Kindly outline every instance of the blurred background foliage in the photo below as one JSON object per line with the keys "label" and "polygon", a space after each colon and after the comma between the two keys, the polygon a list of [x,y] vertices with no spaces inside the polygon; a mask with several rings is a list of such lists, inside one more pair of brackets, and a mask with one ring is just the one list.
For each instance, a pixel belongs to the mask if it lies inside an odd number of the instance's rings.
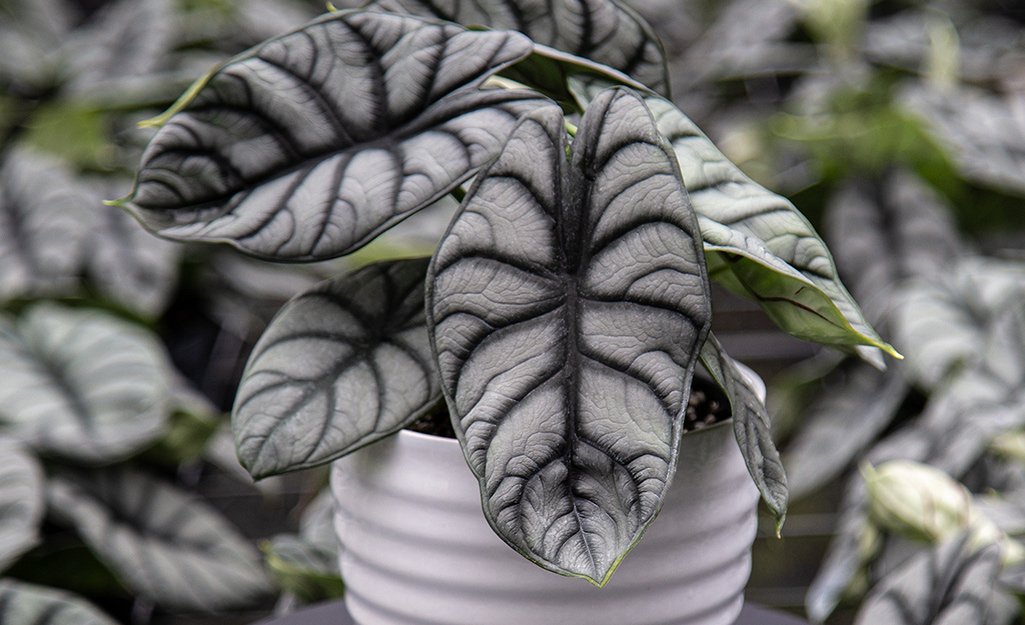
{"label": "blurred background foliage", "polygon": [[[831,623],[1008,623],[1020,618],[1025,572],[1012,547],[1025,529],[1025,6],[1010,0],[631,0],[664,40],[675,101],[749,176],[791,199],[827,239],[841,275],[877,329],[907,357],[884,370],[777,335],[758,313],[719,293],[716,334],[770,382],[770,402],[795,501],[782,540],[760,538],[748,598]],[[226,248],[172,244],[156,239],[103,200],[125,196],[151,131],[136,124],[160,112],[212,65],[324,11],[316,0],[0,0],[0,603],[24,622],[50,619],[70,623],[241,623],[341,593],[322,470],[253,485],[236,461],[225,417],[248,350],[287,297],[346,267],[384,257],[429,253],[453,205],[423,211],[350,259],[309,266],[283,266],[251,260]]]}

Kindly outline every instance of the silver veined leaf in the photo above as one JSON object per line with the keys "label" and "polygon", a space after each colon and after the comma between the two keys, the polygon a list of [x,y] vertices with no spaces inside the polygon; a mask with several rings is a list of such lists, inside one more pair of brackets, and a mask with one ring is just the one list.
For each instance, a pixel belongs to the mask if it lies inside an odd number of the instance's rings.
{"label": "silver veined leaf", "polygon": [[622,72],[662,95],[669,96],[669,81],[665,53],[658,38],[644,19],[630,7],[615,0],[561,0],[557,2],[541,0],[472,0],[376,0],[369,5],[387,11],[439,18],[465,25],[485,26],[498,30],[515,30],[525,34],[537,43],[592,60]]}
{"label": "silver veined leaf", "polygon": [[[700,129],[671,103],[664,99],[652,96],[645,99],[659,129],[672,144],[692,205],[699,218],[710,277],[756,301],[781,328],[799,338],[857,350],[863,357],[879,367],[884,366],[878,348],[896,356],[897,352],[879,337],[839,279],[830,252],[807,220],[788,200],[762,187],[745,175],[723,155]],[[583,102],[593,97],[599,85],[575,82],[572,89]]]}
{"label": "silver veined leaf", "polygon": [[76,310],[41,303],[25,311],[19,319],[0,317],[0,429],[25,441],[42,453],[89,464],[107,464],[123,459],[153,443],[162,433],[170,411],[172,381],[171,366],[159,341],[145,329],[97,310]]}
{"label": "silver veined leaf", "polygon": [[774,514],[778,533],[785,520],[789,497],[789,492],[786,473],[778,451],[772,439],[770,422],[764,403],[737,368],[735,362],[728,356],[715,336],[710,332],[699,353],[702,364],[715,381],[726,394],[730,402],[735,434],[749,471],[765,503]]}
{"label": "silver veined leaf", "polygon": [[897,356],[894,349],[882,340],[865,319],[860,309],[840,281],[830,252],[805,217],[785,198],[769,191],[749,178],[724,156],[694,123],[668,101],[650,97],[647,102],[662,132],[672,144],[694,209],[698,215],[712,278],[720,271],[729,271],[733,276],[724,282],[728,286],[741,285],[743,294],[754,298],[783,329],[797,337],[822,343],[844,346],[872,346]]}
{"label": "silver veined leaf", "polygon": [[499,157],[478,177],[433,259],[428,279],[428,316],[446,398],[466,459],[480,483],[485,515],[499,536],[528,558],[550,569],[603,584],[657,513],[676,466],[681,430],[697,353],[708,331],[711,312],[699,232],[671,152],[639,96],[625,89],[611,89],[597,96],[583,117],[567,163],[568,140],[560,111],[537,111],[517,126]]}
{"label": "silver veined leaf", "polygon": [[233,411],[232,426],[240,460],[255,478],[321,465],[394,432],[427,413],[441,401],[441,389],[431,353],[424,310],[424,282],[428,258],[379,263],[322,283],[288,302],[276,316],[254,348],[244,372]]}
{"label": "silver veined leaf", "polygon": [[[0,435],[0,490],[0,573],[26,551],[37,544],[44,511],[43,484],[43,472],[35,458],[25,452],[21,445],[11,438]],[[0,623],[4,621],[0,612]]]}
{"label": "silver veined leaf", "polygon": [[362,246],[388,227],[444,196],[495,155],[519,116],[547,101],[530,90],[479,88],[486,77],[527,56],[534,46],[524,35],[512,32],[470,32],[458,26],[375,12],[345,11],[324,16],[296,31],[268,41],[228,61],[201,80],[160,120],[164,123],[145,152],[133,195],[120,202],[154,232],[169,238],[231,243],[249,254],[275,260],[306,261],[338,257]]}
{"label": "silver veined leaf", "polygon": [[902,566],[888,575],[877,585],[866,599],[855,620],[855,625],[945,625],[982,624],[987,622],[987,614],[993,602],[997,577],[1001,570],[999,549],[995,544],[972,552],[964,539],[954,539],[913,557]]}
{"label": "silver veined leaf", "polygon": [[197,498],[145,473],[128,468],[56,475],[48,486],[48,504],[58,519],[74,526],[90,549],[113,571],[127,588],[159,605],[180,610],[214,611],[251,605],[266,597],[270,590],[268,581],[261,567],[258,550],[210,506]]}
{"label": "silver veined leaf", "polygon": [[1,579],[0,584],[0,623],[15,625],[117,625],[117,621],[102,612],[86,600],[70,593],[52,588],[23,583],[10,579]]}
{"label": "silver veined leaf", "polygon": [[860,456],[892,422],[909,391],[909,386],[900,370],[892,367],[882,372],[857,360],[840,370],[834,385],[827,377],[823,390],[809,407],[801,428],[788,446],[786,460],[791,493],[796,500],[836,478]]}

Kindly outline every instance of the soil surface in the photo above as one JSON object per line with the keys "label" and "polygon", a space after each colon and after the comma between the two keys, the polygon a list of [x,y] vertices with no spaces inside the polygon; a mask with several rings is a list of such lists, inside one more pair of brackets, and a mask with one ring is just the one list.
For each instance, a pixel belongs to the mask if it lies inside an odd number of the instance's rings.
{"label": "soil surface", "polygon": [[[684,432],[691,432],[729,419],[731,415],[728,399],[719,387],[713,382],[695,376],[692,385],[692,389],[684,419]],[[448,413],[443,405],[409,425],[406,429],[423,433],[450,438],[456,438]]]}

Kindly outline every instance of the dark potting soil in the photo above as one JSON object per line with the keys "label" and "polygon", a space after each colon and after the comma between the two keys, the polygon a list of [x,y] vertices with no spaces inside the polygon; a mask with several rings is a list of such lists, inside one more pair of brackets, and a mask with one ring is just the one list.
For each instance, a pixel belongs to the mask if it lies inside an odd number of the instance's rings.
{"label": "dark potting soil", "polygon": [[[684,432],[691,432],[729,419],[731,415],[729,402],[722,390],[713,382],[696,376],[693,380],[691,394],[684,418]],[[449,438],[456,438],[447,410],[442,406],[405,427],[409,430]]]}

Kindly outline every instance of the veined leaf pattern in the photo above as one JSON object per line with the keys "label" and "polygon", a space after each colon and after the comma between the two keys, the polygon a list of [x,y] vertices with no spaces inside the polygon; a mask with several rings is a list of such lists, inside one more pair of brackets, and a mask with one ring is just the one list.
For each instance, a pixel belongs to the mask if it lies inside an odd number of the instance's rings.
{"label": "veined leaf pattern", "polygon": [[130,590],[160,605],[175,609],[215,611],[251,605],[270,594],[270,583],[259,565],[260,556],[256,548],[209,505],[191,495],[145,473],[130,469],[110,469],[101,471],[61,474],[53,478],[48,486],[48,505],[57,518],[74,526],[87,544]]}
{"label": "veined leaf pattern", "polygon": [[676,464],[683,419],[697,352],[707,333],[711,314],[699,232],[671,153],[640,97],[620,88],[600,94],[585,113],[567,162],[567,138],[559,111],[538,111],[519,124],[499,157],[479,177],[433,259],[428,281],[428,316],[446,398],[467,460],[480,483],[485,515],[498,534],[520,552],[547,568],[603,584],[660,508]]}
{"label": "veined leaf pattern", "polygon": [[700,358],[706,369],[727,395],[730,402],[735,435],[748,469],[763,499],[776,518],[777,528],[781,527],[785,519],[789,498],[786,474],[778,451],[772,439],[770,422],[764,403],[737,368],[735,362],[728,356],[715,336],[710,333],[700,351]]}
{"label": "veined leaf pattern", "polygon": [[470,32],[456,25],[374,12],[338,12],[318,19],[296,31],[268,41],[227,62],[197,84],[197,91],[176,106],[145,152],[133,195],[122,202],[149,228],[168,238],[228,242],[253,255],[278,260],[303,261],[336,257],[357,249],[388,227],[448,193],[495,155],[520,116],[546,101],[529,90],[483,89],[478,87],[491,74],[531,53],[533,43],[517,32]]}
{"label": "veined leaf pattern", "polygon": [[465,25],[479,25],[501,30],[515,30],[525,34],[538,43],[606,65],[620,71],[662,95],[669,96],[669,83],[666,57],[660,41],[646,21],[631,8],[615,0],[505,0],[501,2],[472,0],[376,0],[369,5],[389,11],[443,19]]}
{"label": "veined leaf pattern", "polygon": [[[43,486],[43,472],[38,462],[13,439],[0,435],[0,490],[0,574],[21,555],[37,544],[44,511]],[[0,623],[4,621],[0,610]]]}
{"label": "veined leaf pattern", "polygon": [[170,411],[172,379],[171,366],[159,341],[142,328],[97,310],[74,310],[41,303],[27,310],[18,320],[0,316],[0,427],[43,453],[94,465],[113,463],[143,449],[161,435]]}
{"label": "veined leaf pattern", "polygon": [[238,392],[233,417],[233,429],[240,459],[255,478],[323,464],[389,434],[422,416],[441,401],[440,385],[430,348],[424,311],[424,283],[428,258],[379,263],[321,284],[290,301],[273,320],[251,354]]}
{"label": "veined leaf pattern", "polygon": [[2,579],[0,583],[0,623],[20,625],[117,625],[117,621],[102,612],[83,598],[52,588],[23,583],[9,579]]}

